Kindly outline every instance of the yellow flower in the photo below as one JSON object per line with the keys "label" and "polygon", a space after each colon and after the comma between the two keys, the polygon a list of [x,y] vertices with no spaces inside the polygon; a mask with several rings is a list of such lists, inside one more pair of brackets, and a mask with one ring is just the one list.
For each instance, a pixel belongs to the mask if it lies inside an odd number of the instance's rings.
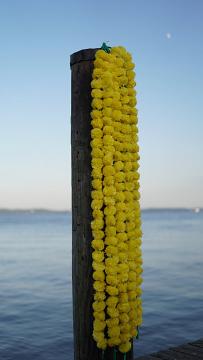
{"label": "yellow flower", "polygon": [[112,113],[112,109],[109,107],[107,107],[102,110],[103,117],[111,117]]}
{"label": "yellow flower", "polygon": [[102,159],[98,158],[94,158],[96,159],[92,159],[91,164],[93,169],[96,168],[102,168],[103,164],[103,163]]}
{"label": "yellow flower", "polygon": [[107,236],[105,239],[105,244],[107,245],[111,245],[116,246],[118,241],[116,237],[112,236]]}
{"label": "yellow flower", "polygon": [[95,251],[97,250],[93,251],[92,256],[93,260],[95,260],[95,262],[102,262],[104,259],[104,253],[101,251]]}
{"label": "yellow flower", "polygon": [[116,194],[116,190],[114,186],[104,186],[103,191],[104,196],[112,196],[112,197]]}
{"label": "yellow flower", "polygon": [[121,171],[119,173],[118,171],[115,175],[115,181],[119,182],[123,182],[125,179],[125,173]]}
{"label": "yellow flower", "polygon": [[115,174],[115,170],[113,166],[108,165],[103,167],[103,172],[104,176],[111,176]]}
{"label": "yellow flower", "polygon": [[103,164],[106,165],[111,165],[112,167],[113,161],[113,154],[110,152],[109,152],[105,154],[103,158]]}
{"label": "yellow flower", "polygon": [[94,139],[101,139],[103,135],[103,131],[99,128],[95,128],[91,130],[91,138]]}
{"label": "yellow flower", "polygon": [[116,224],[116,228],[117,232],[125,232],[126,227],[125,222],[121,221],[117,221]]}
{"label": "yellow flower", "polygon": [[129,321],[129,315],[128,317],[127,313],[121,313],[119,317],[120,318],[120,322],[123,323],[128,323]]}
{"label": "yellow flower", "polygon": [[117,201],[124,202],[125,201],[125,197],[124,193],[120,191],[121,192],[117,191],[116,196],[115,196]]}
{"label": "yellow flower", "polygon": [[113,307],[109,307],[108,305],[107,309],[107,313],[110,317],[111,318],[118,318],[119,317],[119,313],[118,309],[117,309]]}
{"label": "yellow flower", "polygon": [[136,329],[135,328],[131,328],[130,333],[132,337],[133,337],[137,336],[138,333]]}
{"label": "yellow flower", "polygon": [[127,353],[131,348],[131,342],[129,341],[126,342],[119,345],[119,351],[122,353]]}
{"label": "yellow flower", "polygon": [[114,164],[115,170],[116,172],[120,172],[122,169],[123,171],[124,165],[122,161],[116,161]]}
{"label": "yellow flower", "polygon": [[116,207],[114,206],[109,206],[105,208],[104,211],[104,213],[107,217],[109,214],[109,216],[113,215],[111,216],[115,215],[116,211]]}
{"label": "yellow flower", "polygon": [[109,216],[106,216],[105,220],[106,224],[107,225],[114,226],[116,222],[115,217],[111,215],[107,215]]}
{"label": "yellow flower", "polygon": [[128,298],[128,293],[120,293],[119,296],[119,302],[122,303],[127,303],[129,299]]}
{"label": "yellow flower", "polygon": [[103,219],[96,219],[92,221],[91,224],[91,228],[94,230],[99,230],[103,228],[104,224],[104,223]]}
{"label": "yellow flower", "polygon": [[104,242],[101,240],[93,240],[91,246],[92,244],[92,247],[96,250],[103,250],[104,248]]}
{"label": "yellow flower", "polygon": [[123,242],[119,242],[118,247],[119,251],[121,251],[122,253],[122,251],[126,252],[128,249],[128,244],[127,244]]}
{"label": "yellow flower", "polygon": [[93,279],[99,281],[103,282],[105,279],[105,275],[103,271],[102,271],[96,270],[98,271],[94,271],[93,274]]}
{"label": "yellow flower", "polygon": [[104,196],[104,204],[107,206],[114,206],[115,204],[115,200],[113,196]]}
{"label": "yellow flower", "polygon": [[128,280],[128,272],[122,272],[124,273],[120,273],[118,276],[118,279],[120,283],[125,282]]}
{"label": "yellow flower", "polygon": [[131,282],[136,281],[136,278],[137,276],[135,271],[129,271],[128,277],[129,275],[128,279],[129,277],[129,281],[133,281]]}
{"label": "yellow flower", "polygon": [[106,235],[109,236],[116,236],[116,228],[113,226],[106,226],[105,231]]}
{"label": "yellow flower", "polygon": [[126,209],[126,204],[122,202],[118,202],[120,203],[117,203],[117,211],[125,211]]}
{"label": "yellow flower", "polygon": [[93,269],[96,271],[101,271],[105,270],[105,266],[103,262],[99,262],[93,261],[92,264]]}
{"label": "yellow flower", "polygon": [[117,237],[120,242],[123,241],[127,241],[128,237],[126,233],[119,233],[118,232]]}
{"label": "yellow flower", "polygon": [[108,245],[105,250],[105,253],[109,256],[117,255],[118,253],[118,248],[115,246]]}
{"label": "yellow flower", "polygon": [[110,307],[116,307],[116,306],[118,302],[118,297],[116,296],[109,296],[106,301],[106,305]]}
{"label": "yellow flower", "polygon": [[103,321],[105,320],[105,313],[106,312],[102,311],[97,312],[99,311],[94,311],[93,316],[94,314],[94,318],[98,320]]}
{"label": "yellow flower", "polygon": [[119,318],[117,317],[112,317],[114,318],[110,318],[106,320],[106,325],[107,323],[108,328],[111,328],[118,325],[119,323]]}
{"label": "yellow flower", "polygon": [[106,279],[107,284],[114,286],[116,286],[118,283],[118,277],[115,275],[108,275],[107,274]]}
{"label": "yellow flower", "polygon": [[94,300],[96,301],[100,301],[98,302],[105,300],[106,296],[105,292],[101,291],[96,291],[98,292],[95,292],[94,296]]}
{"label": "yellow flower", "polygon": [[104,186],[107,186],[105,185],[109,186],[114,184],[114,176],[110,175],[111,176],[105,176],[104,180],[103,181]]}
{"label": "yellow flower", "polygon": [[103,349],[101,350],[105,350],[107,346],[107,341],[104,337],[103,339],[99,340],[97,343],[98,348]]}
{"label": "yellow flower", "polygon": [[115,326],[113,327],[108,329],[108,335],[110,338],[115,337],[119,337],[120,333],[120,328],[119,326]]}
{"label": "yellow flower", "polygon": [[118,121],[121,119],[122,114],[120,110],[116,110],[116,109],[112,111],[112,116],[113,120]]}
{"label": "yellow flower", "polygon": [[125,190],[125,184],[123,183],[115,183],[115,187],[117,191],[121,191]]}
{"label": "yellow flower", "polygon": [[103,218],[103,214],[102,210],[100,210],[96,209],[92,211],[93,218]]}
{"label": "yellow flower", "polygon": [[[138,128],[137,126],[136,93],[133,88],[135,84],[132,58],[124,47],[112,47],[109,54],[102,49],[96,52],[92,83],[91,139],[92,189],[91,195],[92,219],[91,225],[92,231],[92,255],[94,297],[93,308],[94,312],[93,335],[99,349],[104,349],[108,346],[119,346],[119,350],[124,353],[130,351],[132,338],[137,332],[136,328],[142,321],[142,306],[140,296],[142,292],[141,287],[142,260],[140,247],[141,243],[141,227],[139,197],[139,176],[138,172],[139,164]],[[107,319],[104,310],[106,306]]]}
{"label": "yellow flower", "polygon": [[120,263],[122,264],[118,264],[118,271],[119,273],[128,272],[129,268],[129,267],[128,263]]}
{"label": "yellow flower", "polygon": [[122,106],[121,102],[115,99],[112,101],[112,105],[111,103],[112,108],[119,110],[120,110]]}
{"label": "yellow flower", "polygon": [[137,290],[136,289],[137,286],[136,281],[132,281],[128,283],[128,287],[127,287],[129,291]]}
{"label": "yellow flower", "polygon": [[103,91],[99,89],[93,89],[91,92],[91,93],[92,98],[102,98],[103,96]]}
{"label": "yellow flower", "polygon": [[93,333],[93,337],[95,341],[102,341],[100,340],[104,339],[104,335],[103,331],[98,331],[94,330]]}
{"label": "yellow flower", "polygon": [[99,80],[94,79],[93,81],[92,79],[91,86],[93,89],[101,89],[102,87],[102,82],[103,81]]}
{"label": "yellow flower", "polygon": [[102,188],[102,181],[98,179],[93,179],[92,182],[92,187],[96,190],[101,190]]}
{"label": "yellow flower", "polygon": [[103,140],[100,138],[94,138],[90,143],[93,150],[94,147],[99,148],[97,147],[102,148],[103,144]]}
{"label": "yellow flower", "polygon": [[106,291],[109,295],[113,296],[118,295],[118,288],[115,286],[107,285],[106,287]]}
{"label": "yellow flower", "polygon": [[103,129],[103,133],[106,135],[112,135],[114,133],[114,129],[113,126],[105,125]]}
{"label": "yellow flower", "polygon": [[93,302],[93,307],[94,311],[103,311],[105,309],[106,305],[104,301],[97,301]]}
{"label": "yellow flower", "polygon": [[119,258],[120,262],[126,262],[127,261],[129,257],[129,253],[122,251],[124,252],[119,252],[118,256],[119,254]]}
{"label": "yellow flower", "polygon": [[94,200],[91,202],[91,206],[94,211],[96,209],[100,210],[102,208],[103,204],[103,200],[101,200],[95,199],[97,200]]}
{"label": "yellow flower", "polygon": [[137,315],[137,314],[136,310],[130,310],[129,313],[129,317],[131,320],[136,319]]}
{"label": "yellow flower", "polygon": [[[104,238],[105,234],[104,233],[104,231],[100,230],[95,229],[97,230],[92,230],[93,237],[96,239],[100,239],[100,240]],[[94,211],[99,211],[97,210],[96,210]]]}
{"label": "yellow flower", "polygon": [[113,135],[104,135],[103,138],[103,144],[106,146],[110,146],[114,145],[114,140],[112,136]]}
{"label": "yellow flower", "polygon": [[98,98],[95,98],[93,99],[91,104],[93,109],[96,109],[101,110],[103,107],[103,101],[102,100]]}
{"label": "yellow flower", "polygon": [[97,148],[94,147],[92,150],[91,155],[96,158],[103,158],[103,151],[101,149]]}
{"label": "yellow flower", "polygon": [[94,330],[96,331],[100,331],[104,330],[106,326],[106,322],[98,319],[95,319],[94,322]]}
{"label": "yellow flower", "polygon": [[93,169],[91,173],[92,177],[96,179],[97,178],[98,179],[102,179],[102,173],[101,169]]}
{"label": "yellow flower", "polygon": [[116,267],[117,269],[117,265],[119,261],[119,257],[118,256],[114,256],[110,258],[106,258],[105,261],[105,265],[108,267]]}
{"label": "yellow flower", "polygon": [[103,120],[100,118],[96,118],[92,120],[91,123],[92,127],[94,128],[98,128],[102,129],[103,125]]}
{"label": "yellow flower", "polygon": [[129,300],[135,300],[137,296],[137,295],[136,291],[128,291],[128,296]]}
{"label": "yellow flower", "polygon": [[131,328],[130,324],[128,323],[122,323],[120,327],[121,333],[129,333],[129,332]]}
{"label": "yellow flower", "polygon": [[121,342],[120,337],[112,337],[107,340],[108,344],[108,346],[113,347],[119,345]]}
{"label": "yellow flower", "polygon": [[99,199],[97,200],[103,199],[103,194],[102,190],[93,190],[91,193],[92,200],[93,199]]}
{"label": "yellow flower", "polygon": [[105,107],[110,107],[112,103],[112,98],[108,97],[110,98],[105,98],[103,101],[104,108]]}
{"label": "yellow flower", "polygon": [[115,266],[111,267],[107,265],[106,264],[105,271],[107,275],[113,275],[117,274],[117,268]]}
{"label": "yellow flower", "polygon": [[127,291],[127,283],[120,283],[118,286],[119,293],[126,293]]}
{"label": "yellow flower", "polygon": [[104,291],[105,289],[105,285],[106,285],[104,281],[105,280],[99,281],[96,280],[95,282],[94,280],[93,287],[96,291]]}

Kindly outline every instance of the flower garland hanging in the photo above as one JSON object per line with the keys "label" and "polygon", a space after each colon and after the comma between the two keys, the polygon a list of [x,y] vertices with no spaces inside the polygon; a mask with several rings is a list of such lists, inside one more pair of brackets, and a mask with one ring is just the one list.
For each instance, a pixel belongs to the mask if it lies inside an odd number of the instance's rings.
{"label": "flower garland hanging", "polygon": [[93,78],[91,83],[92,91],[91,131],[92,183],[91,203],[93,219],[91,223],[92,233],[92,246],[93,250],[92,257],[94,297],[93,308],[93,337],[98,347],[104,350],[107,346],[118,347],[120,352],[125,353],[130,350],[132,338],[137,336],[138,328],[142,322],[141,283],[142,264],[141,251],[141,227],[139,197],[139,157],[136,101],[134,65],[130,54],[122,46],[97,50],[94,63]]}

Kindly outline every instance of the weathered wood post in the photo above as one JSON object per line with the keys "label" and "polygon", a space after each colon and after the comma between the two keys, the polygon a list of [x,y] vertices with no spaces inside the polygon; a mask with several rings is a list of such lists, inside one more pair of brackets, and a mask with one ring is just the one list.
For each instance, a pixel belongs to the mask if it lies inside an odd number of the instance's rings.
{"label": "weathered wood post", "polygon": [[[91,84],[93,67],[93,63],[97,49],[85,49],[77,52],[71,55],[70,62],[72,77],[71,84],[71,135],[72,157],[72,270],[73,304],[74,349],[74,360],[114,360],[113,349],[108,349],[102,355],[102,351],[98,349],[92,337],[93,325],[92,307],[93,293],[91,245],[92,236],[90,223],[91,221],[91,150],[90,146],[91,134],[91,120],[90,116],[91,106]],[[126,360],[133,360],[133,349],[126,355]],[[117,353],[117,360],[123,360],[123,354]]]}
{"label": "weathered wood post", "polygon": [[71,135],[72,157],[72,275],[73,297],[73,316],[74,338],[74,356],[75,360],[84,360],[99,359],[99,352],[92,337],[92,298],[93,290],[92,286],[91,251],[91,229],[90,225],[91,219],[91,155],[90,140],[91,122],[90,118],[91,104],[91,80],[93,68],[93,62],[95,55],[96,49],[88,49],[79,51],[71,55],[70,62],[72,75],[71,86]]}

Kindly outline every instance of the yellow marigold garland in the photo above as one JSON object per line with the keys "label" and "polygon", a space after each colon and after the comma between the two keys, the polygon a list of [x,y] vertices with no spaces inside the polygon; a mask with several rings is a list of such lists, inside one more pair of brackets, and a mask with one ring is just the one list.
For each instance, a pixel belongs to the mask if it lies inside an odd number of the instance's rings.
{"label": "yellow marigold garland", "polygon": [[130,350],[132,338],[137,335],[137,329],[142,323],[141,283],[142,263],[140,246],[141,242],[141,227],[139,197],[139,181],[138,164],[139,156],[138,137],[136,101],[134,65],[130,54],[122,47],[113,47],[109,53],[102,50],[97,50],[94,65],[92,85],[91,139],[92,175],[92,215],[93,219],[91,224],[93,240],[92,247],[94,289],[93,316],[94,314],[93,335],[99,349],[104,349],[108,346],[118,346],[119,351],[125,353]]}

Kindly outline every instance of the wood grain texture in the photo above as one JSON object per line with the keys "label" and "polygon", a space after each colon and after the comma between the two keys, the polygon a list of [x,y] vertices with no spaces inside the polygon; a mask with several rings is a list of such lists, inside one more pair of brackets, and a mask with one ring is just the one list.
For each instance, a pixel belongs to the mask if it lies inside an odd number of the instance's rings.
{"label": "wood grain texture", "polygon": [[137,358],[137,360],[150,360],[148,359],[154,360],[158,359],[167,360],[203,360],[203,339],[200,339],[200,340],[186,344],[185,344],[181,346],[170,348],[167,350],[161,351],[150,355],[144,356]]}
{"label": "wood grain texture", "polygon": [[91,162],[90,135],[91,125],[90,121],[91,99],[91,82],[93,66],[93,61],[95,54],[95,49],[87,49],[71,55],[71,134],[72,168],[72,278],[73,300],[73,316],[74,338],[74,359],[79,360],[100,359],[100,352],[97,348],[92,336],[92,301],[93,297],[92,276],[91,240],[92,240],[90,223],[91,221]]}

